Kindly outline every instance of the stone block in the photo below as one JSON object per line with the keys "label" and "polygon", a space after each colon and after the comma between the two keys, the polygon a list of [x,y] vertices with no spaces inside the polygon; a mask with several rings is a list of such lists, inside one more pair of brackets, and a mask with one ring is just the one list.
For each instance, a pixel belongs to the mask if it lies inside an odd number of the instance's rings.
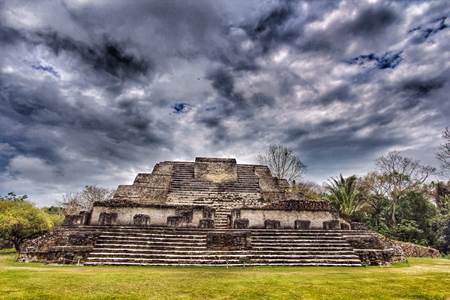
{"label": "stone block", "polygon": [[213,217],[213,212],[214,210],[212,208],[208,207],[204,207],[203,210],[203,218],[206,219],[212,219]]}
{"label": "stone block", "polygon": [[279,220],[265,220],[264,223],[264,228],[267,229],[277,229],[281,227],[280,222]]}
{"label": "stone block", "polygon": [[193,209],[191,208],[177,208],[175,212],[175,215],[183,218],[185,223],[191,223],[193,218]]}
{"label": "stone block", "polygon": [[235,220],[233,225],[235,229],[247,229],[249,226],[249,220],[247,219],[237,219]]}
{"label": "stone block", "polygon": [[207,249],[226,250],[235,250],[246,249],[250,248],[250,232],[211,232],[207,234]]}
{"label": "stone block", "polygon": [[351,226],[350,224],[352,230],[368,230],[368,226],[366,224],[359,222],[351,222]]}
{"label": "stone block", "polygon": [[199,222],[199,228],[214,228],[214,220],[210,219],[201,219]]}
{"label": "stone block", "polygon": [[340,224],[339,220],[330,220],[332,221],[327,221],[323,222],[323,229],[333,230],[338,229],[340,229]]}
{"label": "stone block", "polygon": [[295,223],[295,229],[302,229],[307,230],[305,229],[310,229],[310,227],[311,221],[307,220],[296,220]]}
{"label": "stone block", "polygon": [[136,214],[133,218],[133,224],[139,226],[146,226],[150,225],[150,216],[149,216],[145,214]]}
{"label": "stone block", "polygon": [[66,215],[64,221],[64,225],[88,225],[89,223],[90,216],[90,212],[85,211],[81,211],[79,214],[75,215]]}
{"label": "stone block", "polygon": [[194,170],[194,176],[196,179],[208,181],[217,183],[234,182],[238,179],[237,172],[236,159],[204,158],[197,157],[195,161]]}
{"label": "stone block", "polygon": [[172,227],[181,227],[185,222],[185,218],[182,216],[168,216],[167,219],[167,226]]}
{"label": "stone block", "polygon": [[347,223],[345,223],[341,222],[340,225],[341,230],[350,230],[350,225]]}
{"label": "stone block", "polygon": [[99,225],[112,225],[116,224],[117,217],[117,213],[111,213],[101,212],[99,216],[99,222],[98,220]]}

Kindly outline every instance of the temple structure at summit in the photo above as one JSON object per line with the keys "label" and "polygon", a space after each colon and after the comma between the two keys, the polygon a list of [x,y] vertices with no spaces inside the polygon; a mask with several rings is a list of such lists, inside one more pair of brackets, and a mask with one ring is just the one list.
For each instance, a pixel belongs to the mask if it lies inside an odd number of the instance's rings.
{"label": "temple structure at summit", "polygon": [[259,165],[237,164],[236,159],[210,158],[197,157],[193,162],[164,161],[156,164],[151,173],[141,173],[137,175],[132,185],[119,185],[111,200],[94,203],[92,210],[66,217],[65,225],[46,235],[25,243],[20,255],[21,260],[29,261],[74,262],[92,265],[112,264],[117,265],[281,265],[341,265],[358,266],[364,264],[381,264],[402,259],[402,255],[377,235],[355,223],[351,224],[339,217],[326,201],[313,201],[298,193],[292,193],[286,180],[273,177],[267,166]]}

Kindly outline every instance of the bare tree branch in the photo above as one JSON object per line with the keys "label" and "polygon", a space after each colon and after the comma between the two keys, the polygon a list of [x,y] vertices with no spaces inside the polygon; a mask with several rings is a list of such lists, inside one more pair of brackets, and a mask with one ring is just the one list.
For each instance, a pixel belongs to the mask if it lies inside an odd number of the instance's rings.
{"label": "bare tree branch", "polygon": [[382,156],[375,161],[378,168],[378,172],[375,177],[379,180],[378,185],[382,186],[382,189],[386,198],[390,200],[392,209],[391,214],[392,223],[396,224],[396,219],[395,215],[397,206],[401,196],[407,192],[415,190],[421,187],[429,177],[431,175],[436,173],[436,168],[429,166],[420,164],[420,162],[403,156],[398,152],[394,151]]}
{"label": "bare tree branch", "polygon": [[112,197],[112,192],[111,190],[95,186],[86,186],[81,192],[73,193],[69,193],[63,196],[61,203],[64,209],[65,215],[71,215],[79,213],[81,211],[89,211],[92,207],[94,202],[101,201],[106,201]]}
{"label": "bare tree branch", "polygon": [[440,161],[443,169],[450,170],[450,128],[446,128],[443,132],[442,137],[445,139],[444,144],[442,144],[439,151],[437,155],[437,157]]}
{"label": "bare tree branch", "polygon": [[258,155],[257,159],[259,163],[263,164],[268,166],[274,176],[278,178],[285,179],[291,182],[301,177],[306,167],[296,156],[294,152],[290,149],[282,145],[270,145],[266,153]]}

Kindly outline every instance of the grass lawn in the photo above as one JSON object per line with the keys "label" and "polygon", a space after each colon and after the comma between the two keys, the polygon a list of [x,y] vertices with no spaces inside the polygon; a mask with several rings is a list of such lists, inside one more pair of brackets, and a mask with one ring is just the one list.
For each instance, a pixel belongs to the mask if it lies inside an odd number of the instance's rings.
{"label": "grass lawn", "polygon": [[92,267],[47,265],[38,263],[15,263],[15,252],[2,251],[0,255],[0,299],[328,299],[450,299],[450,259],[410,259],[408,263],[403,263],[388,267],[263,267],[241,268],[187,267]]}

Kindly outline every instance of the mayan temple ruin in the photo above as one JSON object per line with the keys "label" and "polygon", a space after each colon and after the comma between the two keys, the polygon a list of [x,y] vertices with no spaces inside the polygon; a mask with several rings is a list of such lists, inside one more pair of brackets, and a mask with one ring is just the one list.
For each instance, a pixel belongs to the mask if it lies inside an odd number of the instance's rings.
{"label": "mayan temple ruin", "polygon": [[260,165],[237,164],[235,159],[209,158],[197,157],[194,162],[165,161],[155,165],[152,173],[141,173],[137,175],[132,185],[119,185],[111,200],[94,203],[92,210],[66,217],[65,224],[45,235],[29,241],[23,245],[19,258],[23,261],[40,261],[62,263],[79,263],[87,265],[310,265],[328,265],[357,266],[371,264],[383,264],[404,259],[402,252],[387,239],[368,230],[358,223],[349,223],[339,217],[326,201],[314,201],[306,199],[301,194],[288,192],[288,181],[273,177],[268,167]]}

